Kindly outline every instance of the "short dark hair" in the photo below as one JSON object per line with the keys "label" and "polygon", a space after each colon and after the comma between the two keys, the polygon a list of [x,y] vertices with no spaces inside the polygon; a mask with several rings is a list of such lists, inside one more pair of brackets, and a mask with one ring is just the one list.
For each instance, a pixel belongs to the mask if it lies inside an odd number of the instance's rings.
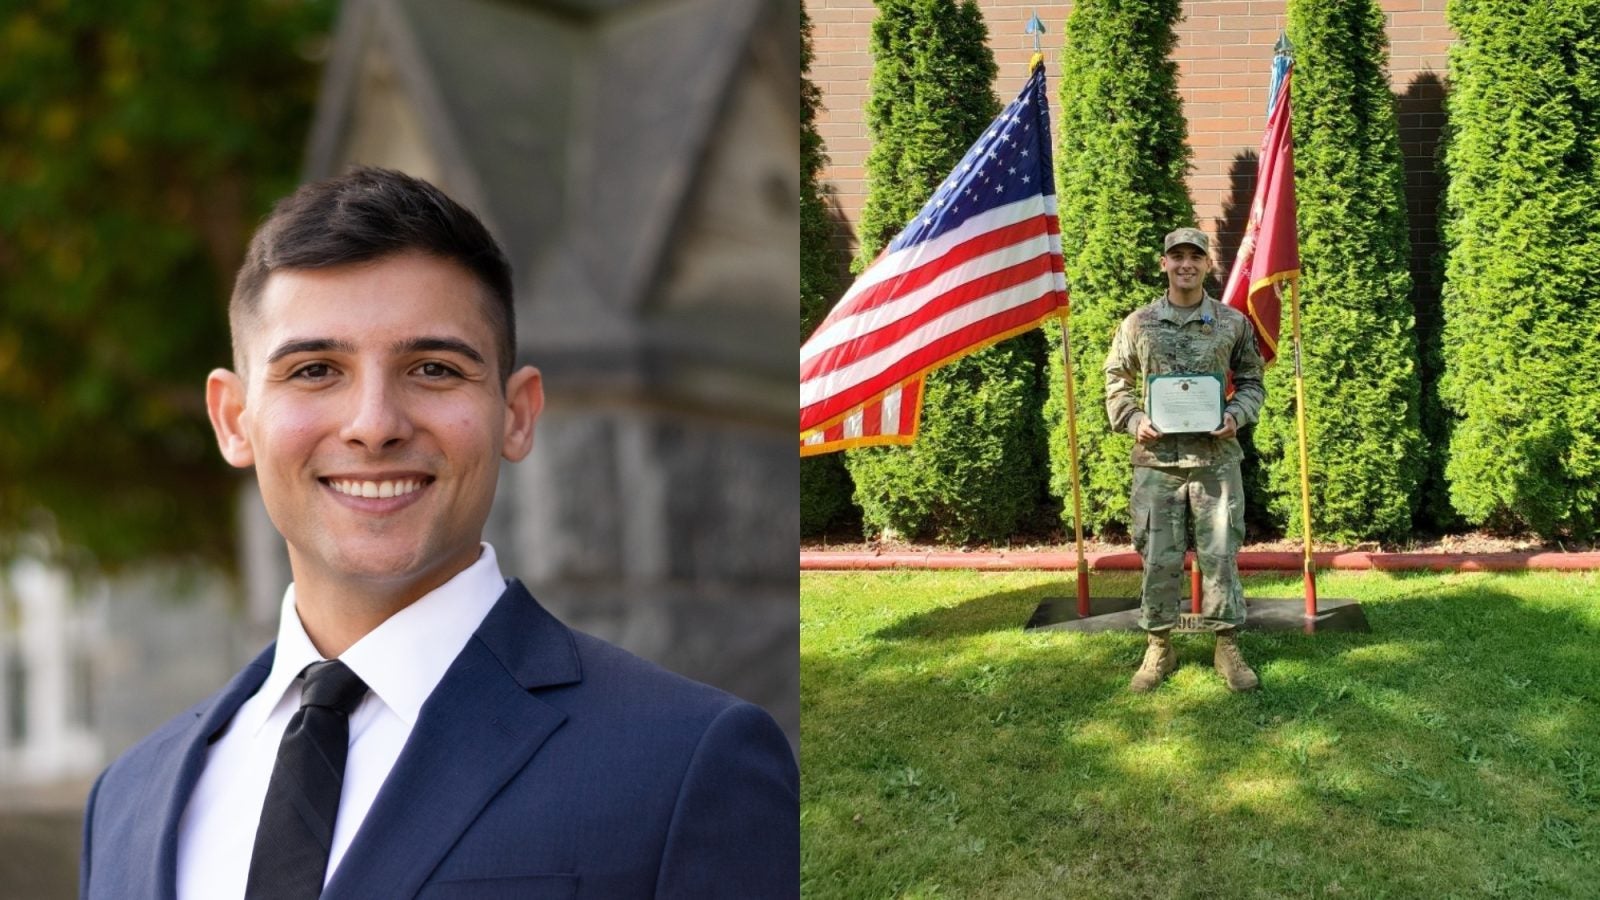
{"label": "short dark hair", "polygon": [[253,236],[245,259],[237,274],[229,308],[236,366],[242,366],[240,334],[257,310],[262,291],[271,274],[280,269],[313,269],[371,261],[413,250],[427,253],[463,265],[484,287],[486,314],[498,341],[497,353],[502,384],[509,378],[515,357],[516,341],[512,270],[504,251],[482,222],[472,213],[430,183],[398,171],[358,165],[341,175],[304,185],[278,202]]}

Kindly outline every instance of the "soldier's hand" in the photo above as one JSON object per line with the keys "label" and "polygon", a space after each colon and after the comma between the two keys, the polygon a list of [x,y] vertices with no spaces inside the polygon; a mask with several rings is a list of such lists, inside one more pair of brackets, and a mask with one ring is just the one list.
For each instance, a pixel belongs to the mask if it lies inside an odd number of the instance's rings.
{"label": "soldier's hand", "polygon": [[1210,435],[1225,438],[1234,436],[1237,432],[1238,428],[1236,420],[1232,414],[1224,414],[1223,421],[1221,426],[1216,430],[1209,432]]}
{"label": "soldier's hand", "polygon": [[1162,436],[1162,432],[1155,428],[1151,423],[1149,418],[1145,417],[1140,421],[1136,435],[1136,441],[1140,443],[1149,443],[1158,439]]}

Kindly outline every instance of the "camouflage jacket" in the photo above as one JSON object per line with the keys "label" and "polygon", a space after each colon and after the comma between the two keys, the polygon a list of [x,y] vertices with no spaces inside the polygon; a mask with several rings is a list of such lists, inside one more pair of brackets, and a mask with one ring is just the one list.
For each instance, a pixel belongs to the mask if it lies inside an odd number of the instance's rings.
{"label": "camouflage jacket", "polygon": [[[1145,377],[1154,375],[1232,372],[1235,393],[1224,407],[1241,428],[1256,422],[1265,396],[1263,377],[1264,362],[1258,350],[1252,325],[1243,314],[1205,294],[1198,312],[1179,325],[1187,311],[1172,306],[1165,295],[1125,317],[1116,333],[1104,366],[1107,412],[1111,427],[1134,435],[1145,416],[1141,401]],[[1242,460],[1243,454],[1237,438],[1219,438],[1204,434],[1165,435],[1150,444],[1134,443],[1132,458],[1134,466],[1197,467]]]}

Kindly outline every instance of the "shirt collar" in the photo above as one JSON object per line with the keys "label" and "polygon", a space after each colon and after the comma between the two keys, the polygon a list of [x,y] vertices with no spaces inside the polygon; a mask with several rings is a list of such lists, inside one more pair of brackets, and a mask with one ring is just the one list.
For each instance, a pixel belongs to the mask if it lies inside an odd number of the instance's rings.
{"label": "shirt collar", "polygon": [[[409,726],[414,726],[422,705],[507,587],[492,546],[482,542],[479,559],[439,587],[397,612],[346,650],[340,657],[383,703]],[[295,607],[294,584],[289,585],[284,596],[273,666],[257,695],[269,699],[254,711],[260,718],[239,724],[258,732],[281,697],[307,665],[323,659],[307,636]]]}
{"label": "shirt collar", "polygon": [[[1186,309],[1184,314],[1203,319],[1208,317],[1214,322],[1218,317],[1216,306],[1217,301],[1207,293],[1203,293],[1197,314],[1191,313]],[[1160,319],[1175,323],[1180,322],[1179,308],[1174,305],[1167,294],[1163,294],[1158,315]]]}

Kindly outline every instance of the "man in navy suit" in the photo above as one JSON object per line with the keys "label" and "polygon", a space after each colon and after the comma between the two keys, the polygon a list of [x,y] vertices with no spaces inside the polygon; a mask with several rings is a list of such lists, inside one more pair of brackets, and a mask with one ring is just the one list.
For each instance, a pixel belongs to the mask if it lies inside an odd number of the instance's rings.
{"label": "man in navy suit", "polygon": [[502,458],[516,463],[530,451],[543,398],[539,371],[515,365],[511,271],[502,250],[476,217],[427,183],[396,172],[363,168],[303,188],[281,202],[255,235],[229,304],[235,369],[210,373],[206,401],[222,454],[233,466],[254,468],[268,514],[286,540],[294,579],[283,600],[278,640],[219,692],[168,723],[113,763],[93,787],[86,814],[80,890],[83,898],[253,898],[798,897],[798,773],[785,737],[764,710],[663,670],[558,622],[516,581],[503,578],[493,548],[481,540]]}

